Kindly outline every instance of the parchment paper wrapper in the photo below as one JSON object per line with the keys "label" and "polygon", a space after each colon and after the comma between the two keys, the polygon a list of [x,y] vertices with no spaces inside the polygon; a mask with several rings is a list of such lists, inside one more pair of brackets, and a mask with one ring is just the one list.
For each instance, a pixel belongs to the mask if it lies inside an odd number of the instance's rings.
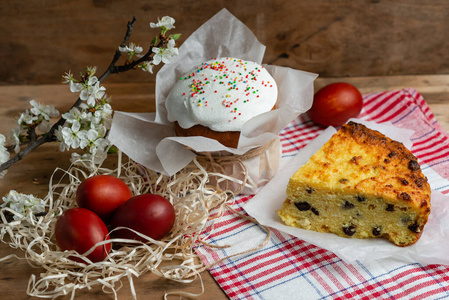
{"label": "parchment paper wrapper", "polygon": [[[319,136],[298,152],[296,156],[290,159],[269,183],[260,190],[258,194],[245,204],[244,209],[262,224],[268,226],[297,237],[312,244],[331,251],[347,262],[376,260],[381,259],[392,259],[400,261],[427,264],[444,264],[449,265],[449,215],[447,201],[449,201],[448,197],[432,189],[431,202],[431,213],[422,235],[418,242],[408,247],[399,247],[383,239],[357,239],[340,237],[334,234],[317,232],[286,226],[281,220],[276,213],[281,207],[286,197],[286,188],[290,177],[336,132],[335,128],[329,127]],[[353,119],[354,121],[364,124],[368,127],[380,131],[390,138],[402,142],[409,150],[412,145],[410,138],[413,132],[407,129],[400,129],[390,124],[379,124]]]}
{"label": "parchment paper wrapper", "polygon": [[[215,152],[241,155],[254,148],[264,145],[278,137],[279,132],[300,114],[308,110],[311,106],[313,99],[313,82],[318,75],[285,67],[265,65],[277,83],[279,92],[276,109],[253,118],[244,124],[240,137],[238,149],[227,148],[214,140],[202,137],[175,137],[173,126],[167,119],[167,112],[165,106],[165,100],[178,78],[188,72],[194,67],[205,61],[219,57],[233,57],[261,63],[264,54],[265,48],[248,28],[225,9],[223,9],[193,33],[179,48],[180,55],[169,64],[163,66],[156,76],[156,113],[137,113],[115,112],[109,136],[109,140],[132,159],[144,166],[167,175],[171,175],[179,171],[192,161],[196,154],[187,148],[191,148],[197,152]],[[267,182],[278,170],[280,158],[280,150],[268,149],[267,153],[249,161],[244,161],[250,176],[259,187]],[[253,193],[257,190],[246,190],[247,193]]]}

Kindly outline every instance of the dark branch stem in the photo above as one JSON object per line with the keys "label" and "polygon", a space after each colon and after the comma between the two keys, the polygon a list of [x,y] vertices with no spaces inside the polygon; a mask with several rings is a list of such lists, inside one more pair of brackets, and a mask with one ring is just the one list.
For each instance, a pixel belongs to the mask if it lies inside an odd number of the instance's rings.
{"label": "dark branch stem", "polygon": [[[30,130],[30,142],[25,148],[0,166],[0,172],[6,170],[14,164],[22,159],[36,148],[47,142],[52,142],[56,140],[55,133],[56,130],[65,123],[65,119],[61,116],[59,120],[54,124],[46,134],[36,139],[36,135],[33,130]],[[103,82],[108,76],[112,74],[125,72],[134,68],[141,63],[149,60],[153,56],[152,49],[154,47],[158,47],[167,43],[166,36],[160,35],[156,44],[151,43],[150,47],[147,53],[139,59],[128,62],[122,66],[116,66],[117,61],[121,58],[121,52],[117,49],[109,66],[103,74],[99,77],[99,81]],[[128,42],[132,32],[134,25],[137,20],[135,16],[129,23],[128,21],[126,32],[121,45],[126,45]],[[79,97],[69,110],[81,106],[82,101]]]}
{"label": "dark branch stem", "polygon": [[[115,65],[121,56],[121,52],[117,49],[111,62],[109,66],[105,72],[99,77],[99,81],[102,82],[111,74],[112,74],[115,67]],[[128,42],[132,32],[134,25],[137,20],[134,16],[131,22],[130,20],[127,25],[127,30],[123,39],[123,41],[121,45],[126,45]]]}

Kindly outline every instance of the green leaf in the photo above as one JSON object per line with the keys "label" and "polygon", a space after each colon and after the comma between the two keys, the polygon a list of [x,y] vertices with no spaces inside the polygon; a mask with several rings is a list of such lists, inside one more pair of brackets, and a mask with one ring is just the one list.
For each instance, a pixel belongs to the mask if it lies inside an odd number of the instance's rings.
{"label": "green leaf", "polygon": [[111,146],[108,150],[108,152],[106,153],[110,154],[114,154],[118,152],[118,148],[114,146]]}
{"label": "green leaf", "polygon": [[180,38],[181,36],[181,34],[179,33],[175,34],[172,34],[168,37],[174,40],[176,40]]}

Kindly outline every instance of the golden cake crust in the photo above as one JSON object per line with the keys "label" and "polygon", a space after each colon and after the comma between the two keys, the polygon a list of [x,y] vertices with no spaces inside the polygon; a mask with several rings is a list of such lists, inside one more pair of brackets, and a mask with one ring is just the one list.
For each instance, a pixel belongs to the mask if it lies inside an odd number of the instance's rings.
{"label": "golden cake crust", "polygon": [[211,129],[202,125],[195,125],[189,128],[185,129],[180,126],[177,121],[175,123],[175,132],[177,136],[182,136],[186,137],[193,136],[201,136],[217,140],[219,142],[225,146],[233,148],[237,148],[240,135],[240,131],[230,131],[222,132],[214,131]]}
{"label": "golden cake crust", "polygon": [[[278,213],[287,225],[324,232],[333,232],[343,236],[365,238],[384,236],[399,246],[406,246],[414,243],[419,239],[430,212],[430,187],[426,178],[422,173],[417,159],[404,145],[362,125],[354,122],[349,122],[341,127],[339,131],[292,176],[287,187],[287,198],[282,209]],[[326,216],[334,213],[335,219]]]}
{"label": "golden cake crust", "polygon": [[[371,191],[375,193],[381,193],[397,200],[397,202],[412,202],[414,205],[429,209],[423,209],[427,214],[430,212],[430,187],[425,176],[423,175],[417,158],[401,143],[393,140],[376,131],[369,129],[363,125],[354,122],[350,122],[343,126],[330,142],[327,153],[337,156],[347,156],[351,153],[354,153],[348,164],[351,165],[362,174],[366,174],[372,172],[374,176],[359,180],[360,177],[355,173],[351,173],[345,178],[340,179],[344,184],[359,190]],[[369,151],[365,154],[372,156],[368,164],[364,164],[362,155],[355,154],[365,152],[363,148]],[[326,163],[323,159],[321,165],[325,168]],[[381,170],[375,173],[376,168]]]}
{"label": "golden cake crust", "polygon": [[[189,128],[184,129],[180,126],[178,122],[174,122],[175,127],[175,132],[177,136],[189,137],[190,136],[201,136],[217,140],[219,142],[223,145],[227,147],[233,148],[237,148],[240,136],[241,131],[225,131],[223,132],[215,131],[205,126],[197,124]],[[273,106],[272,111],[277,107]]]}

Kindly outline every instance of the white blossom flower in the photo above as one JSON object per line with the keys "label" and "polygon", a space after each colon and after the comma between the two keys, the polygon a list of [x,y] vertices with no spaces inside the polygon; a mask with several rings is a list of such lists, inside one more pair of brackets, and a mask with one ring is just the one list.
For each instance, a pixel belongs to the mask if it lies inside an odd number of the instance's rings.
{"label": "white blossom flower", "polygon": [[143,48],[131,42],[129,46],[123,45],[125,46],[119,46],[119,51],[123,53],[129,53],[130,58],[131,58],[135,55],[137,55],[143,52]]}
{"label": "white blossom flower", "polygon": [[18,121],[17,119],[17,123],[19,126],[26,125],[30,125],[35,121],[37,120],[37,117],[32,115],[29,110],[24,111],[26,112],[20,114]]}
{"label": "white blossom flower", "polygon": [[81,113],[79,109],[75,107],[66,112],[62,116],[68,123],[72,123],[76,120],[79,120],[81,115]]}
{"label": "white blossom flower", "polygon": [[55,136],[57,140],[59,143],[59,147],[61,152],[65,151],[70,149],[70,146],[64,142],[64,136],[63,129],[67,127],[59,126],[57,130],[55,130]]}
{"label": "white blossom flower", "polygon": [[72,134],[74,137],[78,135],[76,134],[80,131],[81,127],[81,123],[77,120],[75,120],[72,124],[70,128],[72,132]]}
{"label": "white blossom flower", "polygon": [[[6,139],[4,135],[0,134],[0,165],[1,165],[7,161],[9,160],[10,154],[9,152],[5,146]],[[0,172],[0,179],[3,178],[6,173],[6,169],[5,171]]]}
{"label": "white blossom flower", "polygon": [[74,82],[75,80],[70,70],[68,71],[70,72],[66,72],[62,77],[63,79],[62,83],[64,84]]}
{"label": "white blossom flower", "polygon": [[90,145],[97,139],[99,135],[97,131],[94,129],[88,129],[90,130],[85,130],[79,131],[77,135],[80,141],[80,148],[83,149]]}
{"label": "white blossom flower", "polygon": [[[89,108],[94,111],[83,111],[78,108],[74,108],[61,116],[66,120],[66,125],[57,129],[56,134],[57,139],[60,143],[60,150],[64,151],[71,148],[78,148],[83,149],[87,152],[94,153],[100,157],[104,156],[101,152],[108,146],[108,142],[105,138],[108,129],[111,125],[112,115],[112,108],[109,103],[101,101],[97,106]],[[77,161],[81,156],[74,155],[73,161]],[[86,157],[82,156],[84,160]]]}
{"label": "white blossom flower", "polygon": [[[98,133],[98,138],[102,138],[106,136],[108,129],[109,128],[111,127],[109,125],[108,127],[102,124],[98,125],[95,129]],[[94,144],[97,146],[98,146],[98,144]]]}
{"label": "white blossom flower", "polygon": [[2,164],[8,160],[10,156],[10,155],[5,146],[6,140],[5,136],[1,134],[0,135],[0,164]]}
{"label": "white blossom flower", "polygon": [[106,103],[96,109],[95,113],[95,117],[101,118],[103,122],[106,122],[111,120],[112,118],[112,113],[113,111],[111,105],[108,103]]}
{"label": "white blossom flower", "polygon": [[[102,151],[106,151],[106,150],[110,145],[110,141],[105,138],[98,138],[95,142],[95,144],[96,148],[101,150]],[[93,153],[92,151],[91,153]]]}
{"label": "white blossom flower", "polygon": [[179,54],[178,48],[174,47],[176,42],[172,39],[170,39],[167,45],[167,48],[160,48],[154,47],[152,50],[155,54],[153,58],[153,63],[154,65],[158,65],[161,61],[166,64],[170,63],[173,58]]}
{"label": "white blossom flower", "polygon": [[88,81],[83,85],[83,89],[81,90],[80,97],[81,100],[86,101],[92,92],[95,92],[95,86],[98,82],[98,78],[95,76],[91,76]]}
{"label": "white blossom flower", "polygon": [[81,127],[81,125],[78,120],[74,120],[70,127],[60,127],[58,130],[57,137],[60,143],[60,149],[71,149],[69,148],[77,149],[80,145],[80,138],[78,137],[78,133]]}
{"label": "white blossom flower", "polygon": [[[81,84],[82,88],[80,91],[80,99],[84,101],[78,106],[63,114],[62,118],[66,120],[65,124],[59,127],[55,132],[57,140],[60,144],[60,151],[79,148],[84,150],[84,154],[72,153],[72,163],[77,163],[81,161],[91,160],[99,162],[103,160],[107,155],[107,149],[109,146],[109,142],[105,137],[112,121],[112,108],[107,97],[105,97],[105,88],[100,86],[100,82],[93,72],[88,73],[89,77],[87,81]],[[141,47],[135,45],[132,43],[127,47],[120,47],[120,51],[133,51],[137,53],[142,51]]]}
{"label": "white blossom flower", "polygon": [[0,206],[4,208],[7,207],[22,215],[14,215],[13,219],[18,220],[25,216],[29,213],[37,213],[45,211],[45,202],[41,199],[32,195],[27,195],[22,193],[18,193],[16,190],[11,190],[7,195],[3,197],[3,202]]}
{"label": "white blossom flower", "polygon": [[109,124],[112,118],[112,113],[111,113],[106,110],[99,108],[92,114],[91,115],[91,124],[95,126],[103,124]]}
{"label": "white blossom flower", "polygon": [[59,116],[59,111],[52,105],[45,105],[41,104],[34,100],[31,100],[30,103],[32,107],[29,111],[28,108],[25,112],[20,115],[17,121],[17,124],[25,129],[29,125],[35,123],[35,125],[40,125],[38,124],[44,121],[49,121],[51,118]]}
{"label": "white blossom flower", "polygon": [[70,91],[73,93],[79,92],[83,90],[83,85],[81,83],[73,82],[75,81],[70,81],[69,84]]}
{"label": "white blossom flower", "polygon": [[91,87],[90,94],[87,100],[87,104],[92,107],[95,106],[96,101],[97,99],[101,99],[104,95],[106,90],[105,87],[99,87],[99,83],[98,83],[93,87]]}
{"label": "white blossom flower", "polygon": [[97,164],[97,165],[102,164],[107,157],[107,151],[110,146],[110,142],[105,138],[99,138],[94,141],[94,146],[90,147],[89,152],[82,155],[76,153],[72,153],[70,161],[74,164],[83,166],[88,168],[90,165],[90,163]]}
{"label": "white blossom flower", "polygon": [[110,141],[105,138],[99,138],[94,142],[95,146],[96,147],[91,147],[90,153],[93,158],[93,162],[96,164],[101,164],[107,157],[107,152],[110,146]]}
{"label": "white blossom flower", "polygon": [[52,105],[45,105],[41,104],[34,100],[31,100],[30,103],[32,107],[30,111],[32,114],[38,117],[38,119],[42,119],[47,121],[51,119],[51,118],[58,117],[59,115],[59,111]]}
{"label": "white blossom flower", "polygon": [[99,84],[99,81],[97,77],[95,76],[91,76],[88,81],[87,84],[88,86],[92,86],[97,84],[98,82]]}
{"label": "white blossom flower", "polygon": [[99,86],[100,82],[96,76],[91,76],[81,91],[80,95],[80,99],[84,101],[86,101],[89,106],[95,106],[95,103],[96,99],[99,99],[103,97],[105,93],[105,87],[101,87]]}
{"label": "white blossom flower", "polygon": [[12,128],[8,133],[8,140],[9,144],[15,146],[14,150],[16,154],[17,153],[20,151],[20,135],[21,131],[20,127],[15,127],[17,128]]}
{"label": "white blossom flower", "polygon": [[49,124],[50,119],[59,116],[59,111],[55,109],[54,105],[45,105],[41,104],[34,100],[31,100],[30,103],[32,107],[29,111],[27,109],[25,113],[22,113],[18,120],[19,128],[26,130],[28,125],[32,124],[37,125],[37,129],[42,132],[47,132],[50,127],[50,122]]}
{"label": "white blossom flower", "polygon": [[141,66],[142,70],[150,73],[153,74],[153,65],[149,62],[144,62]]}
{"label": "white blossom flower", "polygon": [[160,19],[158,17],[158,22],[156,23],[150,22],[150,27],[153,28],[161,28],[164,34],[167,30],[169,30],[175,28],[174,23],[175,23],[175,19],[171,17],[167,16],[165,16]]}
{"label": "white blossom flower", "polygon": [[89,112],[89,114],[87,118],[88,120],[91,124],[90,128],[95,128],[96,125],[101,124],[102,120],[103,122],[102,112],[101,114],[101,109],[96,109],[95,112]]}
{"label": "white blossom flower", "polygon": [[105,103],[102,108],[102,111],[101,109],[104,118],[108,117],[109,119],[112,115],[112,111],[113,113],[112,107],[109,103]]}
{"label": "white blossom flower", "polygon": [[109,128],[111,127],[112,119],[112,108],[109,104],[105,104],[101,110],[100,109],[100,114],[103,121],[103,125],[107,128]]}

